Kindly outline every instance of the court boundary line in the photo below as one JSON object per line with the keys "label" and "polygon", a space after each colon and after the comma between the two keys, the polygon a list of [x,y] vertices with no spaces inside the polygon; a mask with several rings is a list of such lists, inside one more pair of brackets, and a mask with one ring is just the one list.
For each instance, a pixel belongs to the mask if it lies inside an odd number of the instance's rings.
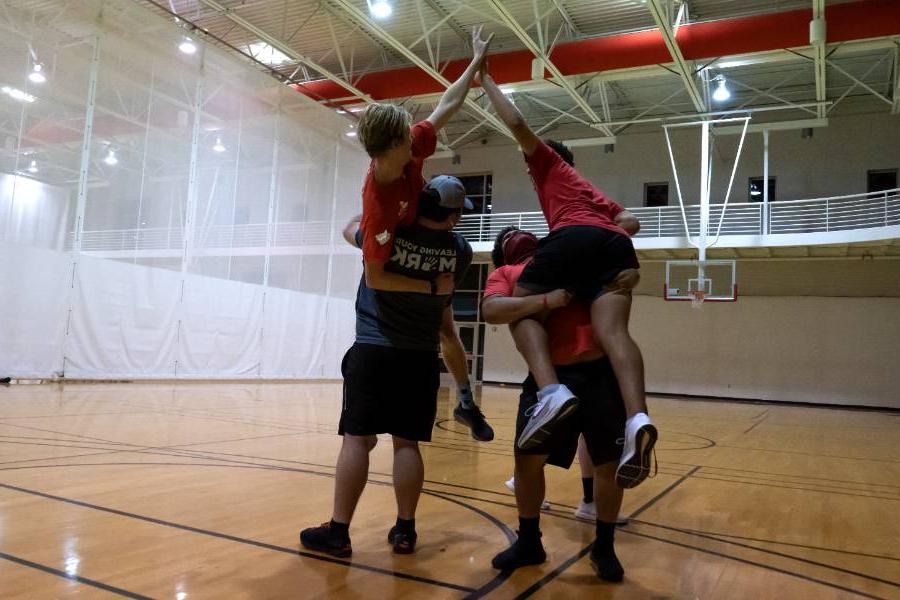
{"label": "court boundary line", "polygon": [[152,597],[139,594],[92,579],[75,574],[70,574],[65,571],[0,551],[0,559],[1,559],[72,581],[100,589],[121,596],[135,600],[154,600]]}

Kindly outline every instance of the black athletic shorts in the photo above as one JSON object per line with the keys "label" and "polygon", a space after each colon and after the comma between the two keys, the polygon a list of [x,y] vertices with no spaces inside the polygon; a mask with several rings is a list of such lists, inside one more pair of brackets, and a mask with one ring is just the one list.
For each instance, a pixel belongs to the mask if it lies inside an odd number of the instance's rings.
{"label": "black athletic shorts", "polygon": [[[555,367],[560,383],[565,384],[579,399],[578,409],[574,415],[564,421],[560,428],[541,445],[524,451],[516,447],[515,454],[538,455],[548,455],[548,464],[565,468],[571,466],[576,453],[579,433],[584,435],[588,450],[595,465],[619,460],[622,450],[618,440],[624,437],[625,419],[625,410],[615,374],[608,359],[603,358],[599,360]],[[516,425],[517,440],[529,419],[524,413],[537,402],[537,385],[530,374],[523,384]]]}
{"label": "black athletic shorts", "polygon": [[639,263],[631,239],[619,233],[596,226],[567,226],[556,230],[540,240],[532,262],[525,268],[517,284],[535,293],[541,293],[557,289],[567,289],[580,299],[590,302],[605,293],[604,287],[612,281],[622,270],[639,268]]}
{"label": "black athletic shorts", "polygon": [[407,350],[368,344],[355,343],[347,352],[342,362],[343,388],[343,404],[338,433],[362,436],[386,433],[412,441],[430,441],[436,413],[440,373],[438,351]]}

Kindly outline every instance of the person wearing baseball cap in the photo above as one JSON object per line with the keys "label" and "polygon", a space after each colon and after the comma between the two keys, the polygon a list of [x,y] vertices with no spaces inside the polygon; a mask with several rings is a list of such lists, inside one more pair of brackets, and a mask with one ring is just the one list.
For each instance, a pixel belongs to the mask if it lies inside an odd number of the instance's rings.
{"label": "person wearing baseball cap", "polygon": [[[418,198],[418,211],[415,223],[382,240],[376,237],[376,243],[391,247],[384,271],[422,282],[422,291],[385,291],[369,287],[364,273],[359,283],[356,304],[356,338],[341,363],[344,383],[342,412],[337,433],[344,438],[336,467],[333,512],[330,521],[301,531],[300,540],[302,547],[347,559],[352,553],[349,532],[350,522],[368,478],[369,453],[376,446],[378,434],[391,434],[393,443],[393,481],[397,503],[397,519],[386,536],[396,554],[414,553],[417,539],[415,515],[424,479],[424,465],[418,443],[430,441],[437,411],[437,395],[440,383],[439,348],[458,385],[460,402],[454,417],[469,426],[476,440],[491,441],[495,434],[472,399],[464,350],[453,321],[452,291],[461,281],[474,256],[470,244],[453,229],[461,217],[463,209],[472,206],[459,179],[441,175],[423,188]],[[359,215],[344,228],[344,239],[362,249],[367,238]],[[438,286],[439,278],[449,278],[450,286]]]}

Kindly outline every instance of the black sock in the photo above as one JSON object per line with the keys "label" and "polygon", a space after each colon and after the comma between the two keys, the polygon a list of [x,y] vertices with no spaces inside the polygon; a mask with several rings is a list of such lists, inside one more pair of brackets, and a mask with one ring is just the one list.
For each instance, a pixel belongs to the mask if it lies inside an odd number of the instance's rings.
{"label": "black sock", "polygon": [[330,531],[342,537],[349,537],[349,523],[341,523],[337,522],[332,519],[330,522]]}
{"label": "black sock", "polygon": [[611,523],[604,522],[598,519],[596,522],[596,539],[594,545],[594,555],[604,552],[611,551],[613,547],[615,529],[616,525],[615,522]]}
{"label": "black sock", "polygon": [[398,531],[410,534],[415,532],[415,519],[410,519],[408,520],[397,517],[395,525]]}
{"label": "black sock", "polygon": [[527,518],[519,516],[519,537],[531,540],[540,538],[540,516],[532,518]]}
{"label": "black sock", "polygon": [[593,487],[594,481],[593,476],[589,478],[582,478],[583,490],[583,502],[587,504],[593,502],[594,499],[593,494]]}

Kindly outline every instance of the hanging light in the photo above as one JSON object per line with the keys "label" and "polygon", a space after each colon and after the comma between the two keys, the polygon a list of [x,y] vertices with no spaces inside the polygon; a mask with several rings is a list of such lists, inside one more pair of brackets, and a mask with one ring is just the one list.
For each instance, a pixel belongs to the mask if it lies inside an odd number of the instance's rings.
{"label": "hanging light", "polygon": [[31,160],[30,165],[27,170],[31,173],[37,173],[39,169],[38,168],[36,160]]}
{"label": "hanging light", "polygon": [[191,55],[195,54],[197,50],[197,46],[192,39],[188,37],[184,37],[178,47],[181,52],[186,54]]}
{"label": "hanging light", "polygon": [[505,95],[512,95],[515,91],[512,87],[506,86],[502,86],[501,88],[500,86],[500,91]]}
{"label": "hanging light", "polygon": [[715,78],[715,80],[718,81],[718,86],[713,95],[713,99],[718,102],[722,102],[726,101],[731,97],[731,93],[726,84],[726,80],[724,76],[720,75]]}
{"label": "hanging light", "polygon": [[43,64],[35,62],[33,66],[32,71],[28,76],[28,78],[32,83],[39,84],[46,82],[46,77],[43,71]]}
{"label": "hanging light", "polygon": [[118,164],[118,160],[115,153],[115,150],[109,147],[107,155],[104,159],[105,164],[112,166]]}
{"label": "hanging light", "polygon": [[213,150],[218,153],[226,152],[226,148],[223,144],[220,137],[218,137],[217,136],[215,145],[213,146]]}
{"label": "hanging light", "polygon": [[37,99],[32,95],[17,88],[13,88],[9,86],[3,86],[0,90],[1,92],[18,101],[23,102],[32,103]]}
{"label": "hanging light", "polygon": [[351,130],[345,133],[345,135],[348,137],[357,137],[357,133],[355,130]]}
{"label": "hanging light", "polygon": [[392,7],[388,0],[367,0],[369,9],[372,16],[379,19],[383,19],[389,17],[392,13]]}

